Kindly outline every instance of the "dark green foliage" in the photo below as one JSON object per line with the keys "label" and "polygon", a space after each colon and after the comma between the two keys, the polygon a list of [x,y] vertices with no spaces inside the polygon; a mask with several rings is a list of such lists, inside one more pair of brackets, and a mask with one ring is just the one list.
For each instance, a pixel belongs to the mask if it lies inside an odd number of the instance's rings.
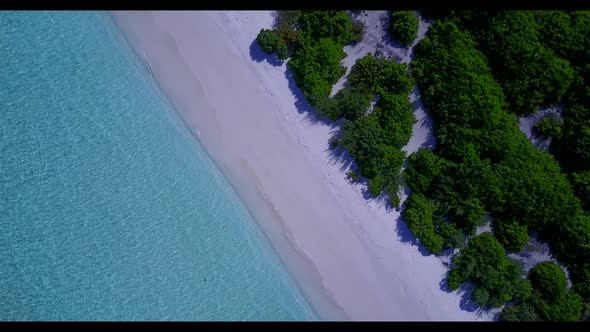
{"label": "dark green foliage", "polygon": [[476,288],[472,293],[472,301],[477,305],[485,307],[490,301],[490,296],[488,291],[484,288],[479,287],[481,288]]}
{"label": "dark green foliage", "polygon": [[447,280],[449,289],[453,291],[458,289],[463,282],[461,274],[459,269],[451,269],[448,273]]}
{"label": "dark green foliage", "polygon": [[315,102],[315,106],[319,114],[333,121],[337,120],[340,116],[340,111],[338,107],[338,103],[336,99],[330,98],[324,97],[326,98],[320,98]]}
{"label": "dark green foliage", "polygon": [[462,230],[457,228],[455,224],[449,223],[444,220],[444,218],[437,216],[434,220],[435,226],[438,234],[443,238],[445,246],[449,248],[459,248],[463,247],[465,240],[465,236]]}
{"label": "dark green foliage", "polygon": [[566,107],[563,112],[564,121],[563,119],[562,135],[553,139],[551,145],[551,150],[559,161],[564,169],[570,172],[576,172],[590,170],[590,123],[588,119],[590,119],[590,112],[588,107],[575,105],[575,106]]}
{"label": "dark green foliage", "polygon": [[300,47],[294,51],[293,57],[288,64],[289,68],[293,73],[297,85],[301,88],[306,99],[314,106],[322,99],[327,98],[331,92],[332,86],[345,72],[345,68],[340,65],[341,61],[345,56],[342,46],[330,39],[324,38],[316,42],[313,41],[308,38],[300,36],[298,40]]}
{"label": "dark green foliage", "polygon": [[381,60],[381,78],[379,87],[388,93],[405,95],[409,93],[413,87],[414,83],[413,80],[407,71],[407,64],[399,64],[391,60]]}
{"label": "dark green foliage", "polygon": [[351,69],[348,79],[349,84],[356,88],[370,93],[374,93],[379,85],[380,85],[382,80],[381,75],[381,61],[368,53],[365,57],[358,59]]}
{"label": "dark green foliage", "polygon": [[413,110],[409,102],[408,96],[402,94],[398,95],[394,95],[387,93],[381,93],[374,110],[381,128],[384,130],[384,139],[385,143],[393,147],[400,149],[408,143],[412,133],[412,127],[416,120],[413,114]]}
{"label": "dark green foliage", "polygon": [[540,293],[545,300],[554,301],[565,293],[567,284],[567,279],[564,273],[559,266],[554,263],[549,261],[545,261],[538,264],[529,271],[529,278],[534,289]]}
{"label": "dark green foliage", "polygon": [[383,178],[383,189],[385,193],[389,195],[391,199],[395,201],[397,197],[397,192],[399,188],[399,183],[401,175],[400,172],[404,160],[406,156],[404,152],[398,149],[388,145],[381,145],[379,150],[380,154],[381,166],[380,173]]}
{"label": "dark green foliage", "polygon": [[[364,23],[359,20],[354,21],[343,11],[279,11],[275,23],[275,30],[262,30],[258,37],[258,42],[267,53],[276,52],[279,58],[286,59],[290,56],[288,68],[292,73],[297,86],[301,89],[305,98],[323,116],[331,120],[345,119],[341,137],[334,138],[329,142],[330,150],[340,146],[348,150],[357,163],[360,175],[369,179],[369,189],[373,196],[378,196],[383,191],[389,196],[393,205],[399,205],[398,193],[400,178],[400,170],[406,155],[400,149],[409,139],[414,119],[407,95],[414,83],[408,72],[406,64],[397,64],[393,60],[377,59],[370,55],[358,61],[349,80],[350,88],[340,90],[333,99],[329,97],[333,86],[346,70],[340,63],[345,56],[342,45],[362,39],[364,32]],[[370,116],[366,116],[371,101],[379,93],[380,100]],[[359,175],[354,173],[355,179]]]}
{"label": "dark green foliage", "polygon": [[464,17],[459,17],[464,27],[471,30],[472,35],[477,38],[480,50],[488,57],[494,75],[501,85],[511,110],[519,114],[530,114],[542,106],[558,105],[572,81],[574,76],[573,70],[568,61],[558,57],[551,48],[545,47],[542,42],[541,27],[536,20],[533,12],[525,11],[509,11],[495,14],[487,17],[483,24],[472,25],[467,22]]}
{"label": "dark green foliage", "polygon": [[407,72],[407,66],[404,64],[399,64],[392,60],[376,58],[370,54],[358,60],[352,68],[348,78],[350,85],[367,92],[372,93],[376,93],[380,88],[387,93],[396,94],[406,94],[410,92],[414,84],[413,80]]}
{"label": "dark green foliage", "polygon": [[[590,218],[583,215],[578,197],[584,201],[582,207],[587,208],[590,178],[583,172],[590,171],[590,113],[584,105],[590,104],[590,71],[589,56],[590,16],[585,13],[554,13],[508,12],[440,12],[432,14],[437,20],[423,41],[418,44],[412,64],[412,72],[429,112],[434,119],[437,148],[432,152],[420,152],[412,156],[404,177],[413,191],[421,193],[436,204],[435,228],[448,242],[451,224],[466,234],[472,233],[471,225],[477,224],[478,215],[485,211],[492,216],[499,247],[503,246],[510,251],[520,251],[528,238],[528,230],[540,231],[542,237],[548,241],[554,254],[569,271],[574,285],[590,283]],[[551,300],[537,291],[531,293],[531,284],[510,268],[502,269],[502,262],[488,261],[492,254],[483,250],[473,251],[473,239],[460,254],[456,266],[449,274],[449,288],[456,289],[463,281],[472,280],[476,286],[473,300],[485,306],[498,306],[510,300],[512,305],[506,308],[502,316],[504,320],[528,320],[545,319],[560,320],[579,319],[582,310],[581,301],[565,291]],[[533,131],[540,137],[552,137],[551,150],[561,165],[546,153],[534,148],[518,128],[516,119],[511,113],[525,114],[561,102],[566,102],[562,120],[554,116],[546,117]],[[562,172],[561,166],[569,173],[569,180]]]}
{"label": "dark green foliage", "polygon": [[348,122],[343,125],[343,131],[341,143],[342,147],[349,151],[351,155],[355,160],[359,168],[361,175],[368,178],[378,175],[380,167],[379,158],[379,147],[383,142],[383,131],[380,126],[375,115],[371,115],[364,117],[357,121],[353,122]]}
{"label": "dark green foliage", "polygon": [[431,201],[422,195],[413,193],[408,198],[406,202],[406,206],[402,213],[402,216],[413,234],[420,240],[422,245],[431,253],[436,254],[442,250],[444,241],[442,237],[435,232],[435,227],[433,222],[433,218],[435,207]]}
{"label": "dark green foliage", "polygon": [[352,25],[351,30],[352,34],[351,41],[353,42],[357,42],[361,41],[364,35],[365,31],[365,25],[361,20],[355,19],[357,20],[352,20]]}
{"label": "dark green foliage", "polygon": [[409,156],[410,163],[404,174],[407,183],[412,190],[425,195],[433,190],[433,183],[439,180],[440,176],[444,173],[448,165],[447,161],[427,149],[422,148],[415,153]]}
{"label": "dark green foliage", "polygon": [[535,308],[531,305],[527,303],[517,305],[511,306],[506,307],[502,312],[500,316],[500,321],[514,322],[521,321],[537,321],[541,319],[536,312]]}
{"label": "dark green foliage", "polygon": [[504,204],[502,204],[502,211],[495,214],[500,218],[516,221],[523,225],[527,225],[531,229],[544,230],[548,227],[556,226],[558,222],[562,222],[567,219],[572,219],[579,210],[579,203],[574,196],[567,179],[561,174],[560,169],[556,162],[546,154],[531,146],[515,152],[497,167],[497,173],[503,183],[504,193]]}
{"label": "dark green foliage", "polygon": [[499,242],[505,247],[507,251],[514,252],[520,252],[527,243],[529,239],[526,225],[520,225],[516,222],[508,222],[501,220],[494,220],[494,232]]}
{"label": "dark green foliage", "polygon": [[409,11],[398,11],[391,13],[391,19],[390,23],[389,30],[393,38],[401,43],[404,47],[410,46],[417,36],[419,21],[417,16],[413,12]]}
{"label": "dark green foliage", "polygon": [[[330,118],[338,117],[353,121],[344,125],[342,146],[349,151],[359,166],[362,175],[369,179],[370,190],[374,196],[378,196],[381,189],[390,196],[394,203],[399,200],[397,193],[399,187],[400,171],[405,155],[400,149],[408,143],[415,120],[407,94],[413,83],[412,79],[407,74],[405,65],[399,65],[390,60],[377,59],[369,55],[361,59],[354,65],[348,78],[351,87],[338,92],[332,104],[325,102],[320,105],[320,112],[325,115],[332,114],[338,114]],[[370,102],[370,98],[377,93],[379,99],[370,115],[365,117]]]}
{"label": "dark green foliage", "polygon": [[257,37],[257,42],[260,47],[265,53],[270,54],[274,53],[278,43],[279,43],[280,37],[275,31],[267,29],[262,29],[259,33]]}
{"label": "dark green foliage", "polygon": [[378,197],[381,192],[383,188],[383,178],[378,175],[373,178],[374,179],[369,180],[368,185],[370,192],[373,197]]}
{"label": "dark green foliage", "polygon": [[590,210],[590,171],[584,171],[579,173],[571,173],[570,180],[573,187],[574,193],[580,200],[582,205],[582,208],[587,211]]}
{"label": "dark green foliage", "polygon": [[275,29],[279,35],[285,42],[288,46],[292,47],[297,38],[298,32],[298,25],[299,19],[301,12],[299,11],[287,10],[285,11],[278,11],[277,16],[275,22]]}
{"label": "dark green foliage", "polygon": [[583,300],[584,301],[589,302],[590,300],[590,282],[585,282],[583,283],[579,283],[573,286],[572,289],[574,291],[579,295],[580,295]]}
{"label": "dark green foliage", "polygon": [[549,137],[556,137],[557,139],[561,138],[562,134],[562,130],[564,122],[560,117],[554,114],[550,114],[542,118],[542,120],[535,124],[533,128],[533,133],[538,137],[545,139]]}
{"label": "dark green foliage", "polygon": [[370,105],[371,96],[357,89],[342,89],[335,95],[334,99],[336,107],[338,110],[338,114],[337,118],[344,118],[348,120],[355,120],[360,118],[365,115]]}
{"label": "dark green foliage", "polygon": [[[455,265],[450,272],[449,277],[449,288],[456,289],[460,283],[469,281],[473,283],[476,290],[479,289],[477,301],[488,300],[484,303],[477,303],[484,306],[497,307],[501,306],[504,302],[527,295],[527,284],[522,282],[522,266],[518,263],[507,258],[505,250],[502,246],[494,237],[491,233],[484,233],[471,239],[467,245],[454,260]],[[484,289],[488,296],[484,296]]]}
{"label": "dark green foliage", "polygon": [[[530,229],[540,230],[550,242],[556,256],[567,265],[573,278],[577,280],[590,279],[587,263],[590,259],[589,247],[590,227],[577,216],[581,213],[579,202],[574,196],[566,177],[562,175],[559,165],[545,153],[533,147],[517,128],[516,119],[508,113],[502,91],[495,82],[483,56],[478,50],[468,34],[459,31],[452,22],[434,24],[429,34],[416,48],[416,56],[413,63],[413,74],[423,94],[423,98],[435,122],[435,131],[438,141],[436,153],[438,157],[446,160],[447,169],[432,176],[430,167],[421,166],[411,158],[406,177],[412,189],[425,192],[427,196],[440,202],[440,208],[455,224],[454,213],[458,202],[464,202],[471,197],[478,198],[495,220],[515,222]],[[561,141],[568,137],[568,119],[565,115]],[[585,113],[580,107],[577,112],[569,111],[581,119]],[[577,148],[577,160],[584,158],[583,149]],[[503,242],[509,247],[512,241],[503,238]],[[576,144],[570,144],[567,148],[574,151]]]}
{"label": "dark green foliage", "polygon": [[344,45],[353,40],[352,21],[345,11],[303,11],[300,15],[299,20],[300,28],[314,40],[329,39],[340,45]]}
{"label": "dark green foliage", "polygon": [[560,295],[553,303],[549,304],[545,319],[553,321],[576,321],[581,319],[582,314],[584,307],[583,301],[579,295],[572,291],[567,291]]}
{"label": "dark green foliage", "polygon": [[282,38],[278,40],[275,46],[275,50],[277,54],[277,57],[282,60],[286,60],[289,56],[289,50],[287,45],[285,41]]}

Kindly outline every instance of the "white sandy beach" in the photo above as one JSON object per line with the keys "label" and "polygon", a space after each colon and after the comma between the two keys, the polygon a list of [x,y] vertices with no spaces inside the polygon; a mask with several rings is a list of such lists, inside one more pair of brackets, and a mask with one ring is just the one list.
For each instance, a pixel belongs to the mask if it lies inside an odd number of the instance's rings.
{"label": "white sandy beach", "polygon": [[[344,159],[334,156],[328,148],[328,140],[336,128],[318,121],[305,107],[306,103],[295,95],[286,74],[286,65],[269,63],[252,43],[261,28],[269,28],[274,20],[270,12],[167,12],[114,12],[113,17],[132,45],[149,66],[162,89],[245,203],[320,316],[327,320],[490,320],[489,314],[480,315],[461,309],[461,294],[441,291],[441,282],[447,269],[439,258],[423,255],[413,242],[405,225],[399,221],[399,212],[389,210],[378,200],[368,200],[364,197],[365,185],[350,184],[345,175],[350,166]],[[422,109],[418,109],[414,136],[404,151],[415,152],[419,146],[428,144],[427,120]]]}

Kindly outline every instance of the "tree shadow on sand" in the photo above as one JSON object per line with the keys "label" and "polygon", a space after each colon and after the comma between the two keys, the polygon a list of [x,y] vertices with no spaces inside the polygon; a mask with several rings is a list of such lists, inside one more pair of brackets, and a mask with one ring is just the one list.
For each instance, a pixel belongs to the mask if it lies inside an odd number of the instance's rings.
{"label": "tree shadow on sand", "polygon": [[250,45],[249,52],[251,59],[258,63],[260,63],[266,60],[270,64],[275,67],[280,67],[284,63],[278,58],[276,54],[272,54],[270,55],[265,53],[259,46],[255,38]]}
{"label": "tree shadow on sand", "polygon": [[305,120],[313,124],[321,124],[333,127],[339,127],[342,121],[332,121],[327,118],[320,115],[318,111],[312,106],[309,103],[304,96],[303,93],[296,83],[293,75],[291,71],[287,69],[285,72],[285,76],[288,81],[288,85],[295,98],[295,105],[299,114],[305,114]]}
{"label": "tree shadow on sand", "polygon": [[[474,285],[469,282],[464,282],[456,291],[460,294],[461,298],[459,306],[461,310],[472,313],[475,313],[479,318],[484,314],[488,314],[491,310],[488,308],[484,308],[480,306],[473,302],[472,298],[472,294],[474,290]],[[455,292],[449,289],[448,284],[448,274],[445,274],[444,278],[440,281],[439,285],[441,290],[447,293]],[[498,319],[500,312],[495,313],[494,320]]]}

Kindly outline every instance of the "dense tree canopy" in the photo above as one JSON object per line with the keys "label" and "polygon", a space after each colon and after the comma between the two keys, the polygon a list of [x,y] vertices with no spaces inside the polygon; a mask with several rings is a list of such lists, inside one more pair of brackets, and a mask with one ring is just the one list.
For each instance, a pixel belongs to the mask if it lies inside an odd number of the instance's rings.
{"label": "dense tree canopy", "polygon": [[419,23],[418,17],[411,11],[398,11],[391,13],[391,19],[390,23],[389,30],[393,38],[401,43],[404,47],[410,46],[417,36],[418,29]]}
{"label": "dense tree canopy", "polygon": [[529,271],[529,278],[534,289],[538,291],[542,296],[548,300],[553,301],[562,295],[566,292],[567,280],[566,276],[559,266],[551,261],[545,261],[538,264]]}
{"label": "dense tree canopy", "polygon": [[[520,131],[512,111],[526,113],[530,111],[513,109],[516,94],[526,97],[526,105],[538,104],[530,110],[554,103],[565,95],[566,86],[556,80],[568,81],[570,76],[567,61],[558,58],[552,50],[541,44],[537,24],[531,21],[531,13],[495,14],[466,14],[448,15],[434,24],[424,40],[418,44],[412,66],[412,73],[422,93],[423,99],[434,121],[437,147],[433,152],[420,152],[410,158],[410,164],[404,176],[409,186],[435,202],[437,207],[435,213],[449,220],[466,234],[471,234],[482,213],[489,213],[494,221],[494,230],[499,242],[494,246],[488,241],[489,248],[503,248],[517,252],[528,242],[528,230],[537,230],[549,241],[554,253],[568,268],[575,283],[585,283],[590,279],[590,222],[582,215],[580,204],[560,166],[550,155],[535,148]],[[472,298],[476,303],[496,306],[510,299],[519,303],[505,313],[507,317],[538,317],[542,319],[567,319],[577,315],[578,302],[575,295],[565,295],[554,300],[573,310],[557,313],[555,305],[540,298],[548,309],[533,302],[523,302],[526,297],[510,295],[510,291],[502,292],[486,279],[493,277],[502,280],[501,273],[485,266],[502,266],[500,261],[489,262],[479,255],[491,256],[491,252],[468,250],[474,245],[473,239],[460,255],[460,263],[449,275],[449,284],[452,288],[469,279],[477,285]],[[530,62],[533,66],[537,60],[524,55],[544,52],[553,58],[544,63],[543,71],[524,72],[505,74],[523,64],[512,61]],[[562,125],[557,118],[535,130],[550,135],[558,142],[568,136],[566,116]],[[527,88],[517,93],[510,92],[509,85],[523,85],[517,80],[527,80],[543,96],[537,97]],[[566,148],[577,149],[578,159],[584,156],[583,140],[578,139]],[[579,174],[576,178],[578,196],[583,196],[586,189],[585,178]],[[504,287],[521,283],[518,278],[504,277]],[[548,71],[556,62],[564,71]],[[481,33],[475,40],[470,35],[476,30]],[[582,109],[578,108],[578,118],[584,118]],[[473,275],[464,271],[479,271]],[[502,256],[497,249],[496,257]]]}
{"label": "dense tree canopy", "polygon": [[421,244],[432,253],[437,254],[443,249],[443,238],[436,233],[435,226],[433,221],[435,208],[434,204],[427,198],[419,194],[414,193],[409,196],[406,202],[406,206],[402,213],[403,218],[414,235],[421,240]]}
{"label": "dense tree canopy", "polygon": [[506,257],[506,252],[502,246],[491,233],[486,232],[471,239],[467,245],[454,260],[455,266],[450,270],[448,282],[451,289],[457,289],[462,282],[471,281],[475,287],[473,300],[481,306],[499,307],[505,302],[517,298],[527,298],[532,291],[530,283],[522,278],[522,265]]}
{"label": "dense tree canopy", "polygon": [[[416,47],[411,69],[390,59],[368,55],[356,61],[348,77],[348,86],[331,97],[332,86],[346,72],[341,62],[345,55],[343,45],[359,39],[363,29],[342,11],[283,11],[278,15],[275,30],[262,30],[257,39],[263,50],[289,60],[288,66],[305,97],[322,115],[332,120],[343,119],[342,131],[330,144],[348,150],[358,166],[358,172],[367,179],[371,195],[378,196],[384,192],[397,204],[401,168],[406,154],[400,150],[408,142],[415,120],[408,98],[415,80],[433,122],[437,144],[433,151],[422,149],[410,156],[408,166],[403,176],[412,191],[402,215],[411,231],[430,252],[436,254],[447,248],[461,248],[448,275],[448,286],[455,290],[464,282],[473,282],[472,302],[484,307],[499,307],[506,303],[501,320],[579,320],[590,292],[590,217],[584,213],[590,205],[590,12],[521,11],[497,12],[474,11],[470,12],[434,11],[425,14],[434,21],[425,38]],[[547,262],[536,265],[525,279],[521,265],[506,256],[506,252],[519,252],[527,243],[531,230],[549,243],[553,254],[568,271],[574,287],[567,291],[564,272]],[[549,115],[532,129],[536,137],[551,138],[550,154],[535,148],[518,128],[517,116],[533,113],[540,108],[559,104],[564,106],[561,116]],[[394,38],[407,46],[415,40],[418,20],[412,12],[397,12],[392,14],[391,31]],[[482,225],[492,219],[493,232],[475,236],[477,226]],[[370,109],[371,100],[377,101]]]}

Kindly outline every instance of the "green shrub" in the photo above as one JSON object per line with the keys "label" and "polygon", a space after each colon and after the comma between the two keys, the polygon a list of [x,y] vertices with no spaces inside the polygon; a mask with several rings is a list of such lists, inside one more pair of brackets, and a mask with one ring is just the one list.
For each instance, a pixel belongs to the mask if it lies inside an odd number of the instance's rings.
{"label": "green shrub", "polygon": [[270,54],[274,53],[276,49],[280,39],[279,35],[273,30],[266,29],[262,29],[259,33],[257,37],[257,42],[260,47],[265,53]]}
{"label": "green shrub", "polygon": [[529,239],[526,225],[520,225],[516,222],[507,222],[499,220],[494,220],[494,228],[495,234],[498,239],[507,250],[511,252],[520,252],[527,243]]}
{"label": "green shrub", "polygon": [[417,16],[413,12],[409,11],[400,11],[396,12],[391,12],[391,20],[389,30],[391,34],[394,39],[399,41],[404,47],[410,46],[417,36],[419,21]]}
{"label": "green shrub", "polygon": [[344,118],[348,120],[355,120],[360,118],[365,115],[370,105],[371,97],[367,94],[360,91],[356,89],[341,89],[334,97],[335,101],[338,112],[338,118]]}
{"label": "green shrub", "polygon": [[436,254],[442,251],[443,245],[443,238],[439,235],[435,233],[435,229],[433,221],[433,217],[435,208],[434,204],[429,200],[420,194],[412,193],[407,199],[405,208],[402,212],[402,216],[405,222],[407,223],[410,230],[421,242],[426,249],[433,254]]}
{"label": "green shrub", "polygon": [[550,114],[542,118],[542,120],[535,124],[533,128],[533,133],[538,137],[545,139],[549,137],[555,137],[560,138],[562,134],[563,120],[558,116],[554,114]]}
{"label": "green shrub", "polygon": [[383,188],[383,178],[378,175],[373,178],[369,180],[368,184],[370,192],[373,197],[375,197],[379,196]]}
{"label": "green shrub", "polygon": [[563,295],[566,291],[567,279],[564,273],[558,265],[550,261],[546,261],[538,264],[529,271],[529,278],[534,289],[538,291],[543,297],[545,300],[552,301]]}

